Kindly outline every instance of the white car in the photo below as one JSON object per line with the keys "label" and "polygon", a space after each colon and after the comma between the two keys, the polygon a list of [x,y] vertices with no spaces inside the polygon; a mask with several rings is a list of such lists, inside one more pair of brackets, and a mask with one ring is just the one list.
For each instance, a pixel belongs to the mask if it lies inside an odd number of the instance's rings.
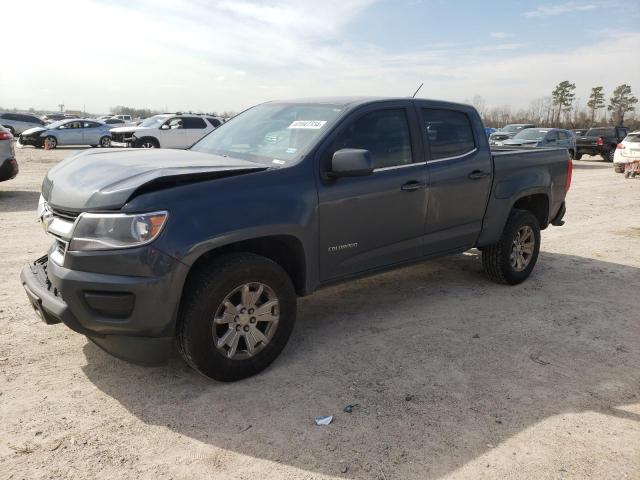
{"label": "white car", "polygon": [[[614,155],[614,168],[617,173],[625,173],[625,165],[629,165],[640,162],[640,130],[629,133],[617,146]],[[631,172],[635,168],[630,167],[626,170]]]}
{"label": "white car", "polygon": [[112,146],[122,146],[138,148],[166,148],[185,149],[189,147],[223,123],[221,118],[204,115],[175,113],[158,115],[146,119],[137,126],[115,128],[111,130]]}

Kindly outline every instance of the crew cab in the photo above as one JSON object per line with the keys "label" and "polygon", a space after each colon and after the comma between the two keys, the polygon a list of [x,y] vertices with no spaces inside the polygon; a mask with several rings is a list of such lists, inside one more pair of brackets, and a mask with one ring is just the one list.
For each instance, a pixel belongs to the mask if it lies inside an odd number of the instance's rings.
{"label": "crew cab", "polygon": [[161,114],[146,119],[137,126],[120,127],[111,129],[113,146],[121,146],[139,148],[166,148],[185,149],[189,147],[223,123],[222,118],[193,114]]}
{"label": "crew cab", "polygon": [[618,144],[625,138],[629,130],[625,127],[595,127],[588,130],[584,136],[578,136],[576,140],[576,147],[577,151],[575,157],[576,160],[580,160],[583,155],[600,155],[606,161],[613,162],[616,148]]}
{"label": "crew cab", "polygon": [[206,376],[227,382],[260,372],[278,356],[290,336],[296,317],[296,299],[325,286],[432,258],[479,248],[487,277],[501,284],[514,285],[526,280],[535,266],[540,248],[540,231],[551,225],[562,225],[572,166],[566,149],[507,149],[490,151],[481,118],[472,106],[440,101],[405,98],[329,98],[265,103],[245,111],[206,136],[188,150],[91,150],[78,153],[51,169],[44,180],[37,213],[53,242],[47,254],[22,269],[21,279],[32,306],[48,324],[62,322],[113,355],[140,364],[164,363],[174,341],[186,362]]}

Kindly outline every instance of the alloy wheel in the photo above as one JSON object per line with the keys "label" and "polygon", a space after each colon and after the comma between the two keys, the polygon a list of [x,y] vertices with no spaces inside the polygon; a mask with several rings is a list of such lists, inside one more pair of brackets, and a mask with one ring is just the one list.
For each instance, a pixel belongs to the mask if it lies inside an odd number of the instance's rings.
{"label": "alloy wheel", "polygon": [[529,264],[533,255],[535,247],[535,238],[533,230],[530,226],[524,225],[517,232],[512,243],[512,247],[510,257],[510,263],[513,269],[519,272],[525,270]]}
{"label": "alloy wheel", "polygon": [[231,291],[224,299],[215,314],[212,329],[213,337],[217,350],[229,359],[238,360],[254,356],[269,344],[278,326],[279,316],[279,301],[273,290],[265,284],[252,282],[240,286]]}

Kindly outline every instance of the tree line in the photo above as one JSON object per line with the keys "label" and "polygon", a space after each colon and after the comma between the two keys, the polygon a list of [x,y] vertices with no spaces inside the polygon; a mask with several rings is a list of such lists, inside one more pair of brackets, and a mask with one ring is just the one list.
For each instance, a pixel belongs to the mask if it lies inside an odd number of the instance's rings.
{"label": "tree line", "polygon": [[[118,105],[110,108],[110,112],[114,115],[130,115],[134,118],[146,118],[163,113],[171,113],[169,112],[163,112],[155,110],[131,107]],[[213,112],[206,112],[207,115],[215,116],[223,118],[230,118],[236,115],[236,113],[232,111],[224,111],[219,113]],[[183,110],[177,110],[183,113],[204,113],[202,112],[195,112]]]}
{"label": "tree line", "polygon": [[514,110],[509,106],[488,108],[482,96],[476,95],[471,102],[478,109],[486,126],[501,127],[510,123],[534,123],[540,126],[567,128],[588,128],[598,125],[624,125],[632,129],[640,129],[640,119],[635,114],[635,106],[639,100],[632,94],[631,86],[624,84],[620,85],[614,89],[607,102],[604,87],[596,86],[592,88],[587,101],[583,106],[575,95],[576,84],[564,79],[553,89],[550,96],[541,97],[532,101],[528,107]]}

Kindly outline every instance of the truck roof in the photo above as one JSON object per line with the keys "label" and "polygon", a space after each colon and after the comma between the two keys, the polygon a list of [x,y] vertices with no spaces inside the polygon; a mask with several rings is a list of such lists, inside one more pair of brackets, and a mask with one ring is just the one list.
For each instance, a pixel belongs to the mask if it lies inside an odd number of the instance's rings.
{"label": "truck roof", "polygon": [[469,107],[471,105],[447,101],[422,98],[403,97],[367,96],[336,96],[332,97],[315,97],[273,100],[272,103],[300,103],[337,105],[347,107],[356,107],[368,104],[388,101],[407,100],[416,100],[427,101],[435,104],[446,105],[453,105]]}

